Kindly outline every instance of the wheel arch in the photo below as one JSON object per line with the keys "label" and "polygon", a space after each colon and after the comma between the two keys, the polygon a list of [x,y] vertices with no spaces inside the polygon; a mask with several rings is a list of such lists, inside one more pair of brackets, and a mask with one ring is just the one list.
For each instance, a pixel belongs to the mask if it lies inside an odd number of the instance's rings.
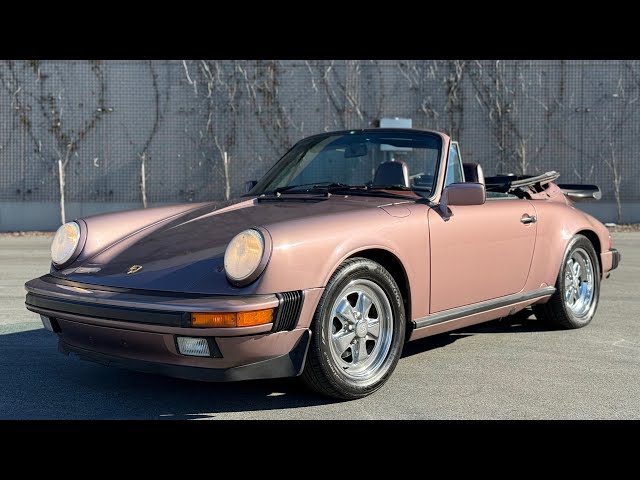
{"label": "wheel arch", "polygon": [[[600,253],[601,240],[593,230],[586,228],[574,232],[572,236],[567,241],[563,255],[563,262],[579,240],[583,246],[587,243],[591,245],[597,258],[597,263],[600,270],[600,275],[590,277],[594,280],[586,311],[580,307],[578,312],[574,307],[566,302],[571,298],[566,296],[566,283],[563,279],[565,266],[561,263],[557,276],[555,292],[544,302],[533,305],[533,310],[537,318],[558,328],[567,329],[572,329],[584,327],[591,322],[597,308],[600,289],[599,285],[602,278],[602,262]],[[591,289],[581,289],[579,293],[581,297]],[[592,256],[581,248],[583,255]]]}
{"label": "wheel arch", "polygon": [[603,274],[601,253],[602,253],[601,247],[601,243],[599,238],[595,231],[587,229],[583,229],[575,233],[574,235],[582,235],[588,239],[592,244],[596,253],[596,255],[599,267],[600,276],[601,278]]}
{"label": "wheel arch", "polygon": [[407,340],[410,336],[412,323],[411,320],[411,296],[410,283],[405,269],[400,259],[394,254],[388,250],[380,248],[372,248],[354,252],[344,260],[357,257],[364,258],[377,262],[385,268],[392,276],[398,285],[402,296],[405,310],[405,318],[407,323],[406,336]]}

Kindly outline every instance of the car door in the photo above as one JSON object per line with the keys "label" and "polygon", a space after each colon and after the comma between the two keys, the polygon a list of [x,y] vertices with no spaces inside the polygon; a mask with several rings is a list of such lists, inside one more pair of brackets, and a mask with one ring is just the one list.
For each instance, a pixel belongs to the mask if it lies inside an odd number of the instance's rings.
{"label": "car door", "polygon": [[471,304],[516,293],[522,290],[527,280],[535,244],[536,232],[536,223],[522,223],[521,219],[536,215],[532,202],[518,198],[510,199],[489,199],[482,205],[449,207],[453,215],[446,222],[437,210],[431,209],[428,215],[430,232],[431,284],[431,313]]}
{"label": "car door", "polygon": [[[431,293],[430,314],[516,293],[522,290],[528,277],[536,239],[537,223],[530,221],[537,216],[532,202],[505,193],[494,199],[490,193],[484,205],[462,206],[449,206],[452,214],[446,221],[437,209],[430,209],[428,216],[430,232]],[[463,181],[462,164],[457,144],[452,143],[446,176],[445,185],[454,182]]]}

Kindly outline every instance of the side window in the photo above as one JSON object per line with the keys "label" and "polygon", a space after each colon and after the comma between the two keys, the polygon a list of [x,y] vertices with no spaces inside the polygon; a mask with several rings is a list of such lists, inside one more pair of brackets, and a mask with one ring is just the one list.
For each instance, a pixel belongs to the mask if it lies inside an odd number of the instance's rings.
{"label": "side window", "polygon": [[452,183],[460,182],[464,182],[462,163],[459,148],[458,142],[451,142],[449,150],[449,156],[447,164],[447,170],[445,180],[445,186],[446,186]]}

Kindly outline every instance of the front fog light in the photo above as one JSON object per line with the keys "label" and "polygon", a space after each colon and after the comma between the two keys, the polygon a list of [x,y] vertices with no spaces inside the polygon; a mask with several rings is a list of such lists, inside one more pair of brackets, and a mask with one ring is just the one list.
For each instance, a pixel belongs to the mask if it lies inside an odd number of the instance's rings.
{"label": "front fog light", "polygon": [[177,343],[179,352],[183,355],[205,357],[209,357],[210,353],[209,346],[206,338],[198,337],[182,337],[178,336],[177,339]]}

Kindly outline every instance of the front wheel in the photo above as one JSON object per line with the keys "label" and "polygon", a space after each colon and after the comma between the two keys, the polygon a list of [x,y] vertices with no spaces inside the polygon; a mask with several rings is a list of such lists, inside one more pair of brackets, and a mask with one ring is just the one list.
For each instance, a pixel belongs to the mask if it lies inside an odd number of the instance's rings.
{"label": "front wheel", "polygon": [[599,265],[593,245],[587,238],[581,235],[577,235],[569,242],[556,283],[556,291],[547,303],[533,306],[533,310],[537,318],[560,328],[571,329],[584,327],[591,321],[595,313],[599,298],[600,272]]}
{"label": "front wheel", "polygon": [[342,399],[354,399],[368,395],[379,389],[391,375],[399,359],[403,345],[406,328],[402,296],[396,282],[386,269],[376,262],[362,258],[353,258],[344,262],[332,276],[320,300],[311,326],[313,334],[302,379],[310,388],[324,395]]}

